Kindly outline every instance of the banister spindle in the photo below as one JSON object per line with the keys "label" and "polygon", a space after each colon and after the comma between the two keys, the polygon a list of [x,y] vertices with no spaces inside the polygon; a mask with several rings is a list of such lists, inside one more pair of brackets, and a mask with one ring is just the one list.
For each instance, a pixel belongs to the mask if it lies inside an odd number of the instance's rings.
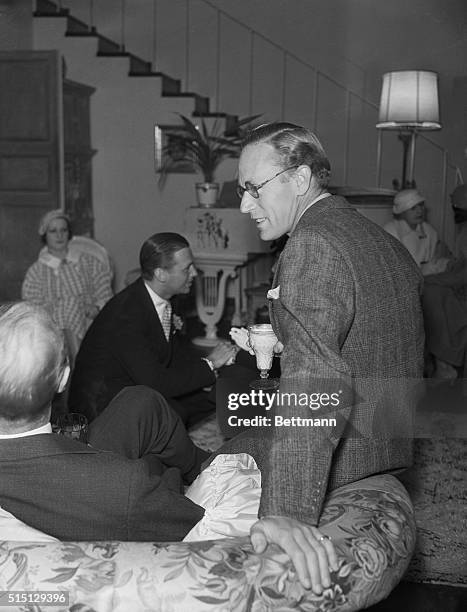
{"label": "banister spindle", "polygon": [[215,98],[215,109],[218,113],[220,109],[220,94],[221,72],[221,13],[219,9],[216,9],[217,13],[217,23],[216,58],[216,75]]}
{"label": "banister spindle", "polygon": [[120,48],[123,53],[125,50],[125,13],[126,9],[125,0],[121,0],[121,29],[120,44]]}
{"label": "banister spindle", "polygon": [[315,69],[314,89],[313,104],[313,131],[316,132],[318,124],[318,110],[319,88],[319,77],[320,73],[319,70]]}
{"label": "banister spindle", "polygon": [[287,58],[288,54],[286,50],[283,53],[282,82],[282,89],[281,104],[281,108],[280,112],[281,120],[285,119],[286,98],[287,84]]}
{"label": "banister spindle", "polygon": [[189,4],[190,0],[186,0],[186,6],[185,29],[185,91],[189,91],[189,75],[190,67],[189,63],[190,55],[190,13]]}
{"label": "banister spindle", "polygon": [[447,185],[448,163],[448,153],[445,148],[443,151],[443,164],[442,187],[442,195],[443,209],[442,222],[441,235],[445,241],[445,231],[446,219],[447,213],[446,215],[447,193]]}
{"label": "banister spindle", "polygon": [[157,0],[153,0],[153,17],[152,38],[153,36],[152,43],[152,65],[155,66],[157,65],[158,56],[157,45],[157,34],[158,12],[158,4]]}
{"label": "banister spindle", "polygon": [[348,164],[350,145],[350,125],[351,103],[351,94],[350,90],[346,90],[346,95],[345,118],[345,134],[344,157],[344,173],[343,171],[344,179],[344,185],[347,185],[348,173]]}
{"label": "banister spindle", "polygon": [[255,36],[255,31],[250,29],[250,56],[249,79],[249,115],[253,115],[253,100],[254,66],[254,58]]}
{"label": "banister spindle", "polygon": [[94,4],[93,0],[89,0],[89,28],[90,32],[95,30],[94,21]]}

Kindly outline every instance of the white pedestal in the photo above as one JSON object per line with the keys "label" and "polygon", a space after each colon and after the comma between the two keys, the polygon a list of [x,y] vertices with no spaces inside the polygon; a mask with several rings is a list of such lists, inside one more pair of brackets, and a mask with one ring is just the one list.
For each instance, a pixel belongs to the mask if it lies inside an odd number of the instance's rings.
{"label": "white pedestal", "polygon": [[228,287],[229,295],[234,297],[235,309],[232,319],[232,325],[242,325],[242,313],[245,309],[246,302],[243,290],[246,285],[246,275],[244,266],[251,254],[270,252],[269,242],[265,242],[260,239],[256,226],[248,214],[242,214],[238,208],[209,208],[189,207],[185,213],[184,233],[190,244],[198,270],[202,273],[196,280],[197,314],[206,327],[205,337],[194,339],[194,343],[203,346],[212,346],[218,343],[217,325],[222,317]]}
{"label": "white pedestal", "polygon": [[241,213],[238,208],[208,208],[190,207],[185,211],[184,233],[193,251],[205,253],[206,252],[227,253],[231,252],[240,253],[258,253],[270,251],[270,242],[261,240],[255,223],[248,214]]}
{"label": "white pedestal", "polygon": [[234,325],[241,325],[241,286],[238,272],[238,268],[247,262],[247,253],[231,252],[223,252],[193,251],[195,264],[200,274],[196,278],[196,301],[197,313],[200,319],[204,323],[206,330],[205,336],[192,340],[196,344],[202,346],[215,346],[219,341],[217,334],[217,326],[222,316],[225,304],[227,283],[230,278],[235,284],[234,288],[235,302],[235,311],[232,321]]}

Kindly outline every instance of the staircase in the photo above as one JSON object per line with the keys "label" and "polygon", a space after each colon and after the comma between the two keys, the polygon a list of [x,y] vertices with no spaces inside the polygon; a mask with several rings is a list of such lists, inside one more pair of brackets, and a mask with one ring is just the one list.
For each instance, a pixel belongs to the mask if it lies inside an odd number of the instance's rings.
{"label": "staircase", "polygon": [[[96,235],[108,248],[116,261],[118,286],[127,271],[135,267],[137,246],[152,232],[170,230],[184,232],[183,221],[186,208],[194,205],[193,174],[172,174],[162,192],[158,189],[155,159],[154,126],[178,124],[177,113],[205,118],[207,122],[224,120],[226,129],[235,122],[235,115],[218,111],[224,108],[242,115],[260,113],[265,120],[284,119],[314,128],[322,140],[333,165],[333,185],[376,186],[390,187],[392,179],[400,174],[401,150],[396,138],[384,136],[381,165],[377,166],[377,106],[361,96],[358,90],[354,91],[226,14],[208,0],[200,0],[194,4],[166,0],[165,7],[176,6],[177,15],[182,24],[174,37],[174,15],[169,18],[172,24],[159,26],[163,50],[167,47],[167,38],[174,38],[178,59],[168,60],[157,47],[157,41],[144,45],[135,40],[135,33],[145,28],[133,28],[131,37],[126,22],[134,16],[127,9],[153,6],[152,2],[132,5],[124,0],[113,5],[104,0],[66,1],[80,17],[73,16],[59,1],[37,0],[34,24],[34,48],[38,50],[57,49],[63,60],[66,77],[97,88],[91,100],[92,146],[98,151],[93,160],[93,199]],[[417,179],[432,206],[429,219],[450,245],[454,236],[447,194],[457,182],[457,170],[449,160],[447,150],[421,135],[419,146],[428,162],[417,169]],[[148,56],[177,71],[176,78],[154,68],[154,63],[127,50],[125,41],[130,40],[138,49],[154,48]],[[106,18],[100,20],[98,29],[94,25],[99,4],[110,6],[114,14],[112,35],[105,36],[97,30],[102,28],[107,32]],[[220,166],[217,178],[220,182],[235,179],[236,163],[228,159]],[[237,61],[220,57],[230,41],[239,57]],[[200,26],[206,19],[214,29],[208,36]],[[234,21],[235,35],[227,32],[226,21]],[[195,81],[204,94],[192,92],[190,85]],[[195,16],[195,6],[204,6],[202,17]],[[266,45],[272,55],[264,60]],[[205,74],[199,74],[199,65],[205,66]],[[161,8],[165,3],[160,0],[153,5]],[[201,40],[202,52],[195,47]],[[193,74],[197,63],[198,74]]]}
{"label": "staircase", "polygon": [[[183,222],[185,209],[194,205],[194,188],[195,176],[191,174],[172,174],[162,192],[158,189],[158,176],[156,172],[154,134],[156,125],[173,125],[178,123],[177,113],[204,118],[207,122],[224,121],[226,129],[235,122],[236,116],[210,111],[209,98],[194,93],[181,91],[181,81],[155,70],[150,63],[127,51],[115,42],[101,35],[93,28],[72,16],[69,11],[48,0],[38,0],[34,17],[34,50],[58,50],[62,59],[64,77],[97,88],[91,99],[91,122],[92,146],[97,152],[93,159],[93,198],[96,238],[108,247],[116,265],[117,288],[121,288],[125,274],[136,266],[139,247],[148,236],[158,231],[184,231]],[[219,169],[218,177],[220,181],[234,179],[236,165],[234,160],[227,160]]]}
{"label": "staircase", "polygon": [[[210,111],[210,98],[195,93],[182,91],[180,79],[173,78],[161,72],[153,70],[152,63],[141,58],[125,50],[125,47],[100,34],[94,26],[90,26],[73,16],[68,9],[60,6],[50,0],[37,0],[34,17],[46,20],[62,20],[61,31],[65,22],[65,37],[74,38],[88,38],[96,42],[96,57],[119,58],[126,58],[128,62],[128,77],[155,77],[160,79],[160,93],[162,98],[185,98],[192,101],[193,105],[192,117],[214,118],[226,118],[227,126],[234,123],[239,118],[226,113]],[[53,39],[48,37],[54,29],[50,24],[44,23],[34,28],[37,33],[36,48],[40,45],[44,35],[50,43]]]}

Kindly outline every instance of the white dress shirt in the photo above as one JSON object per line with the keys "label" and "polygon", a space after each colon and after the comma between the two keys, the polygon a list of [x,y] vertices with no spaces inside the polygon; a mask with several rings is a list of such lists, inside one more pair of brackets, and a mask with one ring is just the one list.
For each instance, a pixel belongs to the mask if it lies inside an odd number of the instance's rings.
{"label": "white dress shirt", "polygon": [[146,288],[148,292],[152,302],[156,310],[158,317],[162,325],[164,311],[169,303],[169,301],[165,299],[160,297],[145,281],[144,283]]}

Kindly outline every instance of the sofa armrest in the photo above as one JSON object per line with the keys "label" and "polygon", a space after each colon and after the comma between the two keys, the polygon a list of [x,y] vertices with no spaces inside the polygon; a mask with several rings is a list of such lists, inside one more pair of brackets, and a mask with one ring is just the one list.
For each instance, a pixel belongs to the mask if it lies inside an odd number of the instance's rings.
{"label": "sofa armrest", "polygon": [[[1,590],[30,591],[43,590],[65,591],[69,593],[71,610],[83,609],[73,605],[83,604],[89,607],[88,612],[140,612],[152,610],[228,611],[237,612],[250,609],[312,610],[359,610],[387,596],[406,570],[415,544],[415,528],[412,508],[406,492],[394,477],[386,475],[369,478],[337,489],[328,495],[320,525],[321,531],[331,536],[339,554],[339,570],[331,574],[332,586],[318,596],[302,587],[287,556],[277,546],[270,546],[260,555],[254,553],[248,538],[233,538],[203,542],[151,543],[109,542],[0,542]],[[15,609],[10,606],[4,609],[9,612]]]}

